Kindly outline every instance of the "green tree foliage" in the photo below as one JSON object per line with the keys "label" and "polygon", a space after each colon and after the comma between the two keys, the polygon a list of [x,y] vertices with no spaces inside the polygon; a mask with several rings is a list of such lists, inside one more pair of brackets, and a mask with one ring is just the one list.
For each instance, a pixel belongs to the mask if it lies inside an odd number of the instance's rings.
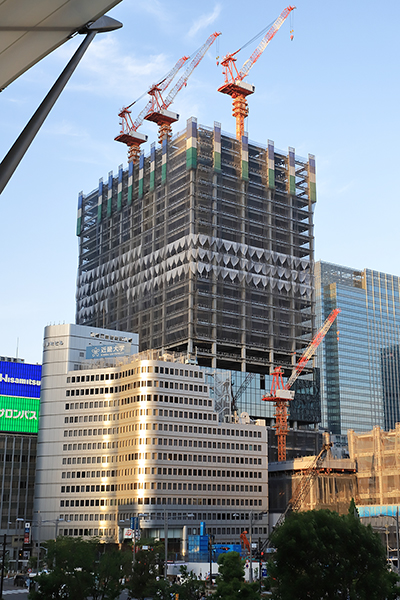
{"label": "green tree foliage", "polygon": [[397,576],[388,571],[385,552],[379,537],[370,526],[365,526],[352,514],[341,516],[328,510],[320,510],[290,514],[283,524],[271,534],[271,541],[276,550],[268,564],[268,574],[270,586],[275,600],[320,600],[324,598],[331,600],[347,599],[352,600],[381,600],[393,597]]}
{"label": "green tree foliage", "polygon": [[157,577],[159,577],[157,559],[157,554],[151,550],[139,550],[136,554],[132,574],[126,587],[128,588],[129,598],[135,598],[141,600],[154,594],[157,587]]}
{"label": "green tree foliage", "polygon": [[351,500],[348,511],[348,514],[353,516],[357,518],[359,518],[359,514],[354,498],[351,498]]}
{"label": "green tree foliage", "polygon": [[59,599],[84,600],[90,597],[94,600],[114,600],[118,598],[123,588],[122,581],[131,564],[127,559],[127,554],[119,552],[114,548],[107,550],[105,546],[100,544],[95,540],[86,541],[79,538],[58,538],[56,542],[48,541],[48,564],[53,565],[53,569],[47,574],[43,573],[35,578],[37,589],[31,591],[29,595],[30,600],[46,600]]}
{"label": "green tree foliage", "polygon": [[204,581],[199,580],[195,574],[191,571],[189,572],[186,566],[181,566],[180,571],[180,582],[171,586],[170,591],[175,594],[178,593],[179,595],[179,600],[198,600],[204,595],[205,591],[205,585]]}
{"label": "green tree foliage", "polygon": [[218,558],[219,572],[217,579],[217,587],[213,596],[214,600],[257,600],[260,598],[259,591],[259,587],[258,583],[246,583],[244,579],[244,563],[238,552],[229,552],[225,554],[221,554]]}
{"label": "green tree foliage", "polygon": [[94,571],[89,594],[93,600],[116,600],[120,595],[125,586],[124,585],[125,576],[130,574],[132,565],[132,554],[130,550],[123,552],[118,551],[115,547],[112,547],[101,554],[96,564],[96,568]]}

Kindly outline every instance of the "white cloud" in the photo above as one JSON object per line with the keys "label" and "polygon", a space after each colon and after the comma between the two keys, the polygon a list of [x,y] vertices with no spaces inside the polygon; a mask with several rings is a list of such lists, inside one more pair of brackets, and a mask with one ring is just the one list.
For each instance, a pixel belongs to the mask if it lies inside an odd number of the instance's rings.
{"label": "white cloud", "polygon": [[221,12],[221,6],[218,2],[211,14],[205,14],[196,19],[195,23],[192,26],[188,32],[187,35],[188,38],[194,37],[198,31],[207,27],[213,23],[219,16]]}
{"label": "white cloud", "polygon": [[149,14],[158,20],[163,23],[172,22],[172,14],[170,9],[166,9],[164,4],[158,0],[153,0],[150,2],[147,0],[142,1],[144,2],[136,2],[136,9],[138,9]]}
{"label": "white cloud", "polygon": [[82,72],[90,73],[91,78],[85,87],[94,91],[93,86],[98,86],[98,92],[103,95],[109,93],[115,96],[118,90],[129,92],[135,90],[137,96],[146,91],[149,86],[162,76],[171,67],[168,57],[162,53],[146,56],[130,55],[123,51],[119,43],[111,35],[98,40],[87,53],[81,64]]}

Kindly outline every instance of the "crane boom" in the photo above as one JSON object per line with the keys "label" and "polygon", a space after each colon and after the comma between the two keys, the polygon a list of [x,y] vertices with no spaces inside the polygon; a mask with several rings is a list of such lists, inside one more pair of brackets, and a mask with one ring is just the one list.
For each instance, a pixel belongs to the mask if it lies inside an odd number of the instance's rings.
{"label": "crane boom", "polygon": [[232,113],[236,120],[236,139],[241,140],[244,133],[244,120],[248,115],[248,105],[246,97],[255,92],[255,87],[243,81],[252,67],[264,51],[290,13],[296,7],[288,6],[275,21],[266,34],[261,42],[249,58],[244,64],[240,72],[238,70],[235,64],[236,60],[235,56],[239,51],[226,55],[221,62],[225,82],[217,91],[231,96],[233,106]]}
{"label": "crane boom", "polygon": [[308,362],[312,357],[315,353],[318,347],[324,338],[329,329],[339,313],[340,313],[340,309],[333,309],[321,328],[315,336],[312,341],[303,354],[295,369],[285,385],[285,389],[290,389],[295,381],[301,373]]}
{"label": "crane boom", "polygon": [[278,461],[286,461],[286,438],[288,431],[288,402],[294,398],[294,392],[289,390],[315,352],[339,313],[341,309],[334,309],[330,314],[301,357],[286,385],[283,384],[283,371],[281,367],[276,367],[273,372],[273,376],[270,394],[263,397],[262,401],[270,401],[275,403],[275,425],[278,449]]}
{"label": "crane boom", "polygon": [[178,115],[167,110],[172,103],[179,91],[186,85],[188,78],[201,61],[212,44],[221,33],[214,32],[199,49],[196,53],[183,74],[169,93],[164,101],[158,89],[154,88],[154,96],[156,100],[154,107],[145,117],[145,119],[156,123],[159,128],[159,140],[160,145],[164,139],[169,139],[172,134],[171,124],[179,119]]}
{"label": "crane boom", "polygon": [[239,73],[240,80],[243,80],[248,74],[248,73],[257,60],[258,60],[266,48],[278,31],[288,16],[296,7],[292,6],[289,6],[284,9],[280,15],[275,21],[271,27],[261,41],[248,60],[244,64],[241,69]]}
{"label": "crane boom", "polygon": [[142,110],[134,121],[131,116],[131,108],[136,101],[126,107],[122,108],[118,115],[121,119],[121,129],[120,134],[114,140],[124,143],[128,146],[128,161],[137,162],[141,144],[147,140],[147,135],[137,133],[138,128],[140,127],[147,114],[154,108],[155,98],[153,91],[155,89],[163,91],[167,88],[177,73],[190,57],[184,56],[177,61],[174,66],[163,78],[159,83],[152,85],[148,91],[151,97],[147,104]]}
{"label": "crane boom", "polygon": [[[309,465],[302,475],[299,482],[292,495],[284,511],[280,516],[273,529],[274,532],[282,523],[290,512],[297,512],[301,507],[302,502],[303,502],[310,490],[311,485],[313,481],[318,475],[318,471],[321,467],[328,452],[332,446],[331,442],[327,443],[324,443],[321,450],[317,456],[313,457]],[[270,547],[269,536],[262,548],[263,551]]]}
{"label": "crane boom", "polygon": [[204,57],[206,53],[218,36],[220,36],[222,32],[214,32],[199,49],[181,77],[172,89],[166,98],[161,108],[167,109],[168,107],[173,101],[178,92],[179,92],[186,83],[188,78]]}

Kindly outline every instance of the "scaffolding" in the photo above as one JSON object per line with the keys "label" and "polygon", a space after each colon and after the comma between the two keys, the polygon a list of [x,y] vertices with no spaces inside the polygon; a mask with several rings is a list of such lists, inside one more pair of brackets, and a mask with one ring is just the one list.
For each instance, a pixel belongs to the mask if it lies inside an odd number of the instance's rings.
{"label": "scaffolding", "polygon": [[[348,459],[334,459],[329,453],[318,468],[315,476],[311,479],[309,487],[304,495],[299,506],[299,511],[326,509],[333,510],[341,514],[346,514],[352,497],[356,496],[357,485],[356,474],[356,463]],[[308,473],[308,469],[315,459],[315,456],[307,456],[286,462],[269,465],[269,490],[270,512],[278,514],[283,512],[302,480]]]}
{"label": "scaffolding", "polygon": [[286,375],[290,374],[298,356],[311,340],[314,325],[313,270],[313,205],[315,201],[315,158],[310,154],[307,160],[296,156],[293,147],[287,153],[276,150],[270,140],[266,146],[249,142],[246,136],[239,141],[222,132],[217,122],[212,129],[202,126],[193,118],[188,121],[187,128],[157,149],[153,143],[149,157],[142,154],[138,165],[130,164],[127,172],[120,167],[116,177],[110,172],[107,184],[101,180],[97,189],[87,195],[80,194],[77,231],[80,243],[76,314],[76,323],[140,332],[140,351],[153,348],[196,355],[199,365],[212,368],[250,371],[266,374],[275,366],[282,366]]}
{"label": "scaffolding", "polygon": [[357,465],[358,492],[357,503],[361,505],[376,505],[383,506],[400,504],[400,423],[397,423],[395,429],[385,432],[379,427],[375,427],[370,432],[356,434],[352,429],[348,431],[349,454],[352,460],[356,461]]}

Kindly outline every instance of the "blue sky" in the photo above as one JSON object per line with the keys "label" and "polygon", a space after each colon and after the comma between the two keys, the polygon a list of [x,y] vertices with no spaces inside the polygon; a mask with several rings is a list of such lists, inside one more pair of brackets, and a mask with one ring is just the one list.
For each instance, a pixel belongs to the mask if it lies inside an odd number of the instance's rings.
{"label": "blue sky", "polygon": [[[1,265],[0,355],[15,356],[18,337],[20,356],[31,362],[40,362],[44,325],[75,320],[75,288],[78,248],[75,232],[78,191],[86,193],[97,187],[99,178],[127,164],[125,146],[113,140],[119,131],[117,111],[139,97],[184,54],[192,54],[213,31],[222,31],[219,41],[212,46],[170,108],[181,115],[173,131],[183,130],[188,117],[196,116],[200,124],[211,126],[218,120],[225,132],[235,133],[229,97],[215,91],[223,82],[221,68],[216,66],[216,57],[236,50],[276,18],[287,4],[272,0],[245,5],[237,0],[226,0],[191,3],[180,0],[125,0],[108,14],[124,23],[123,30],[97,36],[0,199],[1,231],[0,241]],[[381,3],[351,0],[299,0],[293,17],[294,41],[289,40],[290,20],[285,23],[248,75],[248,82],[256,85],[256,93],[249,98],[250,113],[247,124],[250,139],[264,144],[270,138],[281,151],[292,145],[300,156],[316,155],[318,200],[315,211],[315,258],[361,269],[365,267],[400,275],[397,245],[399,234],[399,44],[400,3],[393,0]],[[81,41],[79,35],[35,66],[0,94],[0,159],[6,153]],[[156,127],[149,123],[141,129],[150,136],[145,151],[156,138]],[[258,41],[237,55],[239,67],[250,56]],[[145,97],[136,108],[144,107]]]}

